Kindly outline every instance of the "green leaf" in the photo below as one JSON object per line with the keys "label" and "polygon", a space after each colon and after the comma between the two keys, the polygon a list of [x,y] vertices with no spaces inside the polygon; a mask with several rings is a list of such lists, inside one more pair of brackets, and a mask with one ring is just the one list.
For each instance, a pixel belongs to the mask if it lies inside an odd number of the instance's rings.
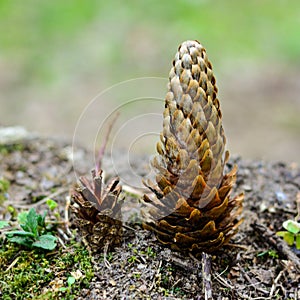
{"label": "green leaf", "polygon": [[27,232],[31,232],[30,228],[26,225],[28,224],[20,224],[20,226],[23,230]]}
{"label": "green leaf", "polygon": [[25,224],[27,219],[28,212],[26,211],[22,211],[24,212],[20,212],[18,215],[17,219],[19,224]]}
{"label": "green leaf", "polygon": [[299,251],[300,249],[300,234],[297,234],[296,237],[296,247]]}
{"label": "green leaf", "polygon": [[48,250],[52,250],[56,247],[57,243],[56,245],[57,238],[54,236],[50,234],[44,234],[46,235],[41,235],[32,245],[32,246],[45,249]]}
{"label": "green leaf", "polygon": [[27,216],[26,224],[25,225],[29,228],[31,232],[33,232],[36,237],[38,234],[37,230],[38,224],[38,216],[34,208],[31,208]]}
{"label": "green leaf", "polygon": [[257,254],[258,257],[263,256],[268,253],[268,251],[264,251]]}
{"label": "green leaf", "polygon": [[8,240],[11,242],[13,242],[27,247],[30,248],[32,247],[32,240],[25,236],[15,236],[11,237],[8,237]]}
{"label": "green leaf", "polygon": [[292,233],[285,231],[284,230],[284,235],[282,235],[283,239],[286,241],[289,246],[292,246],[294,243],[294,235]]}
{"label": "green leaf", "polygon": [[0,229],[2,229],[2,228],[10,226],[9,223],[10,222],[4,221],[0,221]]}
{"label": "green leaf", "polygon": [[297,222],[293,220],[288,220],[284,222],[283,223],[283,227],[291,233],[296,234],[300,232],[300,223]]}
{"label": "green leaf", "polygon": [[34,237],[35,237],[33,233],[32,232],[17,230],[13,231],[10,231],[5,234],[9,237],[15,236]]}
{"label": "green leaf", "polygon": [[276,232],[276,235],[282,237],[286,234],[286,231],[280,231]]}
{"label": "green leaf", "polygon": [[52,211],[58,206],[57,202],[51,199],[47,199],[46,203],[51,211]]}
{"label": "green leaf", "polygon": [[73,276],[69,276],[67,281],[68,283],[68,285],[69,287],[74,284],[76,280]]}
{"label": "green leaf", "polygon": [[47,212],[45,210],[43,214],[43,215],[38,214],[37,216],[38,224],[38,225],[43,226],[45,226],[45,220]]}

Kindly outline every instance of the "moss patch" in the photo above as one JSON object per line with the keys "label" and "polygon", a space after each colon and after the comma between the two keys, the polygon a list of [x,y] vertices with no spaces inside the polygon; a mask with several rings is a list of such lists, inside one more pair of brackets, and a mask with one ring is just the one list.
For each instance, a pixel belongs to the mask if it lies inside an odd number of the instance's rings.
{"label": "moss patch", "polygon": [[[70,245],[65,249],[60,249],[57,251],[49,253],[34,251],[29,251],[23,250],[14,245],[8,243],[0,247],[0,268],[4,271],[0,273],[0,298],[5,300],[12,299],[75,299],[82,288],[88,288],[90,280],[94,275],[90,257],[86,249],[78,244],[75,243]],[[68,279],[73,273],[81,271],[82,276],[76,280],[76,284],[68,285]]]}

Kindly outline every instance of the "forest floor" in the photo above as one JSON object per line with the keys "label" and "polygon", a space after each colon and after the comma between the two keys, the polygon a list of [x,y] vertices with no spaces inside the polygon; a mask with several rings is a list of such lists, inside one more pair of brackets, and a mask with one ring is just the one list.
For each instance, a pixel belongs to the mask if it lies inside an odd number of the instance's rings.
{"label": "forest floor", "polygon": [[[35,208],[38,213],[48,211],[47,220],[59,224],[54,234],[60,238],[57,247],[51,251],[32,250],[8,242],[5,233],[12,227],[0,229],[0,299],[203,299],[201,262],[192,257],[186,257],[161,246],[151,233],[142,229],[138,197],[126,192],[124,196],[130,207],[124,207],[126,218],[122,245],[113,252],[92,254],[82,241],[72,222],[74,217],[69,209],[69,190],[76,182],[70,153],[72,148],[69,142],[34,137],[0,145],[0,220],[7,220],[11,227],[17,226],[17,216],[21,211]],[[288,164],[280,162],[247,161],[235,156],[229,161],[228,169],[236,162],[239,167],[238,178],[233,194],[245,191],[245,196],[243,216],[244,220],[237,235],[232,238],[231,243],[212,255],[212,285],[213,299],[300,299],[300,253],[294,246],[290,247],[280,238],[276,236],[276,232],[284,230],[281,224],[286,220],[295,218],[297,214],[297,195],[300,190],[300,167],[295,163]],[[84,162],[90,153],[83,149],[75,155],[79,161],[77,172],[87,175],[92,167]],[[146,160],[142,157],[136,157],[136,173],[143,175]],[[45,202],[50,198],[59,204],[52,212]]]}

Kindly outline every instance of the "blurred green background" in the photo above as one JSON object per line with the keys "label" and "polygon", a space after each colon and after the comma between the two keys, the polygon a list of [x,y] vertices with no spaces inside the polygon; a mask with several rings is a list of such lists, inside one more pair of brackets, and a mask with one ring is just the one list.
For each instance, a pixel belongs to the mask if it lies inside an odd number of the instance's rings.
{"label": "blurred green background", "polygon": [[[0,125],[22,125],[29,129],[46,135],[67,137],[71,139],[79,116],[91,99],[100,92],[114,84],[128,79],[149,76],[167,77],[175,53],[182,40],[197,39],[204,45],[213,64],[220,93],[219,97],[222,105],[224,125],[229,147],[232,153],[240,154],[246,158],[276,159],[299,162],[300,132],[300,0],[255,0],[249,1],[231,0],[227,1],[183,0],[164,1],[152,0],[111,1],[81,0],[22,1],[0,0],[0,22],[1,26],[0,43]],[[86,142],[82,135],[82,143]]]}

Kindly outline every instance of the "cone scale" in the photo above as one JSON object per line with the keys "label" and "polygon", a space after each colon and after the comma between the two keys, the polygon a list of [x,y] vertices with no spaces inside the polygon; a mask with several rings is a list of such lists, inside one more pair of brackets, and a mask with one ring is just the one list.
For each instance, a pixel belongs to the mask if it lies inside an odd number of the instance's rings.
{"label": "cone scale", "polygon": [[217,250],[223,245],[235,234],[240,223],[239,217],[242,211],[243,193],[231,199],[230,194],[236,179],[237,166],[235,166],[228,174],[224,174],[224,167],[229,158],[229,152],[225,150],[226,139],[222,125],[222,115],[217,94],[216,80],[213,74],[212,66],[207,56],[205,48],[197,41],[186,41],[179,46],[169,76],[168,92],[165,99],[165,105],[163,127],[157,147],[157,154],[152,161],[152,165],[156,172],[156,183],[148,182],[144,184],[154,193],[153,198],[145,195],[144,199],[147,204],[146,220],[143,225],[145,229],[153,231],[160,242],[176,251],[190,252],[197,256],[202,252],[213,252]]}

